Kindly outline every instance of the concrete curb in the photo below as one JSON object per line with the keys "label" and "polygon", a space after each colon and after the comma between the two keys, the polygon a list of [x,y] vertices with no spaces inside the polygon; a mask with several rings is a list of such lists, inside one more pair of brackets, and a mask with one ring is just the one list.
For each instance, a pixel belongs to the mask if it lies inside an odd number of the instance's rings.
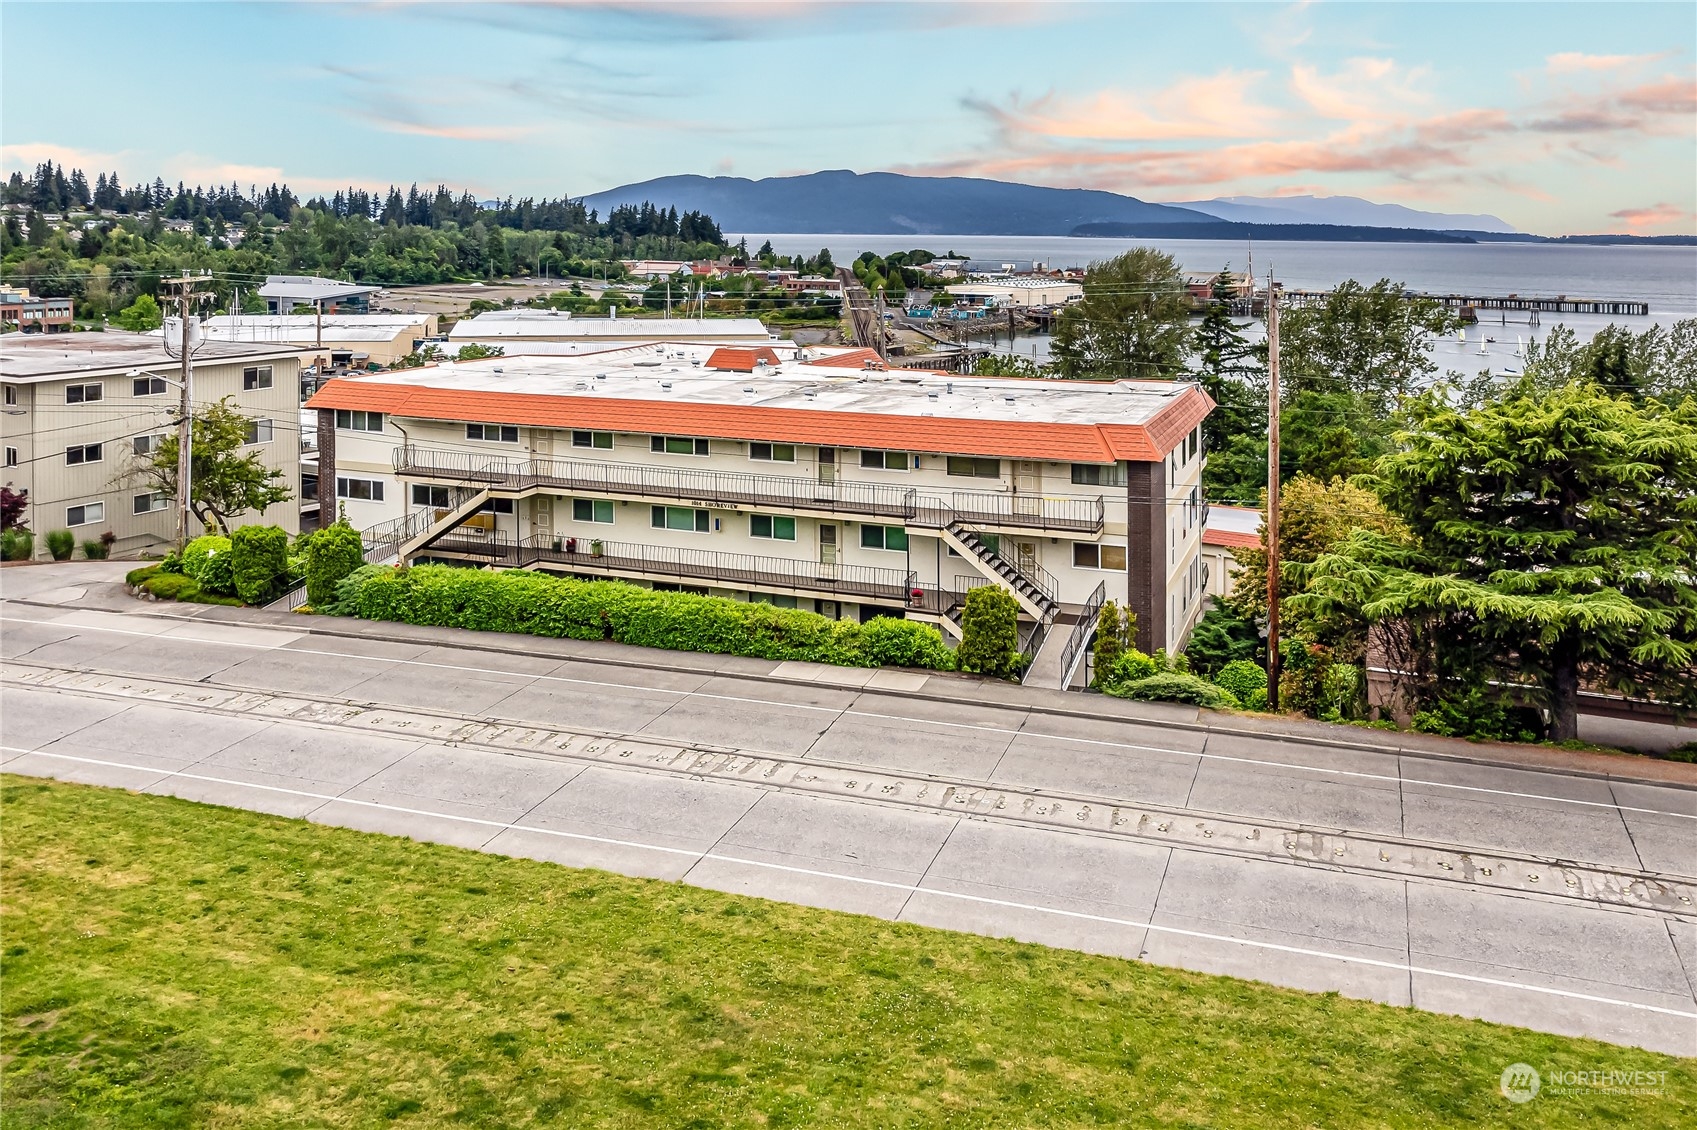
{"label": "concrete curb", "polygon": [[[610,666],[712,676],[724,675],[791,686],[808,685],[963,706],[992,706],[1080,720],[1150,724],[1223,737],[1283,741],[1306,746],[1555,774],[1587,779],[1654,785],[1697,792],[1697,767],[1653,758],[1536,748],[1537,758],[1523,756],[1535,750],[1494,744],[1481,748],[1463,740],[1415,734],[1418,744],[1364,742],[1314,730],[1345,730],[1361,736],[1391,732],[1302,720],[1268,719],[1264,725],[1241,725],[1248,720],[1176,704],[1138,703],[1070,692],[1041,690],[971,679],[978,694],[950,694],[931,689],[907,690],[862,687],[786,677],[769,671],[739,670],[723,661],[776,663],[733,656],[714,656],[722,662],[698,664],[614,655],[565,654],[561,659],[585,659]],[[490,633],[431,626],[397,625],[421,633],[455,633],[447,639],[419,639],[402,632],[373,629],[337,630],[356,625],[388,625],[384,622],[301,615],[216,605],[173,605],[178,609],[195,608],[196,615],[174,615],[164,610],[166,602],[135,601],[141,608],[119,613],[190,622],[219,621],[285,629],[303,634],[424,646],[448,646],[468,651],[507,655],[522,649],[494,644],[499,640],[569,644],[589,649],[611,646],[663,656],[684,656],[708,653],[670,652],[619,644]],[[1052,695],[1115,704],[1112,712],[1018,699]],[[8,603],[41,608],[111,611],[97,606],[57,604],[21,598]],[[1210,724],[1209,716],[1232,719],[1237,725]],[[924,672],[934,680],[943,673]]]}

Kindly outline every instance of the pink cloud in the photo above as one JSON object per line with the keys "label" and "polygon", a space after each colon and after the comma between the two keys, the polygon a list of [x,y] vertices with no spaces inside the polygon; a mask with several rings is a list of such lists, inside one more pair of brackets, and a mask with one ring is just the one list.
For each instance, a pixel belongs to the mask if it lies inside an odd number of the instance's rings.
{"label": "pink cloud", "polygon": [[1611,218],[1621,220],[1635,232],[1653,228],[1666,228],[1692,218],[1693,212],[1662,202],[1650,206],[1624,209],[1610,213]]}
{"label": "pink cloud", "polygon": [[1546,57],[1546,70],[1551,74],[1563,74],[1610,71],[1649,63],[1665,57],[1667,52],[1633,55],[1597,55],[1578,52],[1561,52]]}
{"label": "pink cloud", "polygon": [[1405,71],[1393,59],[1358,57],[1347,61],[1342,70],[1330,75],[1321,75],[1317,68],[1299,64],[1291,67],[1291,90],[1316,114],[1327,119],[1350,122],[1393,120],[1428,103],[1431,99],[1418,87],[1427,75],[1423,67]]}
{"label": "pink cloud", "polygon": [[354,115],[385,132],[462,141],[514,141],[536,132],[537,127],[516,125],[441,125],[364,113]]}
{"label": "pink cloud", "polygon": [[1107,89],[1082,99],[1060,97],[1051,93],[1027,103],[1011,97],[1005,107],[971,100],[967,105],[987,115],[1005,132],[1056,138],[1128,141],[1258,137],[1270,132],[1281,116],[1279,112],[1250,98],[1250,89],[1265,76],[1261,73],[1226,70],[1210,76],[1183,79],[1152,95]]}

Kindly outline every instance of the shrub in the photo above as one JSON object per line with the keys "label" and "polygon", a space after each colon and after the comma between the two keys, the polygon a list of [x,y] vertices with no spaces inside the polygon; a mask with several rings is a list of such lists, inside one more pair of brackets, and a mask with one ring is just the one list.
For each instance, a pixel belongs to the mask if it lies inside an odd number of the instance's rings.
{"label": "shrub", "polygon": [[235,595],[245,603],[252,605],[263,604],[286,584],[288,567],[288,536],[281,528],[273,526],[246,526],[232,532],[231,563]]}
{"label": "shrub", "polygon": [[0,532],[0,559],[8,561],[28,560],[33,556],[34,544],[34,536],[32,531],[19,527],[13,527]]}
{"label": "shrub", "polygon": [[217,556],[227,555],[231,548],[230,539],[221,535],[206,535],[190,540],[184,550],[182,560],[182,572],[199,581],[208,561]]}
{"label": "shrub", "polygon": [[1123,612],[1116,602],[1110,600],[1103,605],[1098,614],[1096,632],[1092,645],[1092,669],[1099,678],[1102,673],[1111,671],[1117,659],[1130,645],[1135,630],[1136,616],[1128,611]]}
{"label": "shrub", "polygon": [[160,599],[192,599],[192,595],[198,593],[199,587],[196,581],[185,574],[175,574],[161,573],[146,580],[141,586],[144,591]]}
{"label": "shrub", "polygon": [[45,538],[45,543],[54,561],[64,561],[70,559],[76,546],[75,536],[68,530],[63,529],[50,531]]}
{"label": "shrub", "polygon": [[1464,689],[1452,689],[1412,716],[1411,727],[1415,732],[1480,740],[1532,742],[1539,740],[1545,730],[1539,713],[1529,708],[1506,705],[1492,698],[1484,687],[1471,686]]}
{"label": "shrub", "polygon": [[960,669],[1001,678],[1012,678],[1018,669],[1018,603],[1011,594],[998,586],[985,585],[971,590],[967,595],[962,620],[963,637],[955,656]]}
{"label": "shrub", "polygon": [[955,656],[935,629],[912,621],[890,617],[876,617],[860,626],[859,636],[861,649],[872,665],[916,667],[943,670],[954,668]]}
{"label": "shrub", "polygon": [[1207,611],[1193,630],[1185,651],[1194,671],[1210,677],[1232,662],[1257,660],[1264,649],[1255,624],[1230,608],[1217,606]]}
{"label": "shrub", "polygon": [[946,668],[953,658],[935,628],[899,620],[861,625],[812,613],[726,599],[652,590],[617,581],[578,581],[527,571],[495,573],[444,566],[423,566],[407,569],[367,565],[341,579],[330,601],[313,601],[313,607],[368,619],[579,639],[608,639],[640,646],[865,666],[883,661]]}
{"label": "shrub", "polygon": [[304,538],[308,600],[315,607],[323,608],[334,604],[337,584],[365,564],[363,546],[359,533],[343,519]]}
{"label": "shrub", "polygon": [[144,582],[161,573],[162,565],[156,564],[135,569],[127,573],[125,580],[127,585],[131,587],[141,586]]}
{"label": "shrub", "polygon": [[1153,658],[1135,649],[1128,649],[1116,659],[1111,667],[1104,672],[1098,672],[1098,684],[1105,689],[1149,677],[1158,673],[1162,670]]}
{"label": "shrub", "polygon": [[1664,755],[1666,759],[1683,763],[1697,763],[1697,742],[1688,742],[1667,751]]}
{"label": "shrub", "polygon": [[161,561],[159,565],[160,572],[172,574],[180,574],[184,572],[182,555],[175,550],[171,550]]}
{"label": "shrub", "polygon": [[81,544],[86,560],[106,560],[109,555],[109,545],[99,539],[88,539]]}
{"label": "shrub", "polygon": [[1232,709],[1240,705],[1237,699],[1224,689],[1197,676],[1178,672],[1164,672],[1107,689],[1107,693],[1119,697],[1143,701],[1163,701],[1187,703],[1213,709]]}
{"label": "shrub", "polygon": [[1260,691],[1264,699],[1268,684],[1267,671],[1246,658],[1232,661],[1219,669],[1213,680],[1215,684],[1230,693],[1242,703],[1248,704],[1256,691]]}

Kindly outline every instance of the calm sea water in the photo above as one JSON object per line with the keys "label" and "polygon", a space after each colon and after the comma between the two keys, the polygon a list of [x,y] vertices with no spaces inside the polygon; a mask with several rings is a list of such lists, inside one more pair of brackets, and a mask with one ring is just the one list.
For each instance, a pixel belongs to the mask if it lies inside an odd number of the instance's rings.
{"label": "calm sea water", "polygon": [[[1322,289],[1351,278],[1369,282],[1388,277],[1417,291],[1588,297],[1648,301],[1651,319],[1631,319],[1637,323],[1697,315],[1697,248],[1633,246],[1596,247],[1538,244],[1263,243],[1253,247],[1255,273],[1263,278],[1270,267],[1288,289]],[[1245,270],[1251,249],[1244,243],[1210,240],[1137,240],[1036,237],[748,234],[752,247],[769,238],[778,253],[811,255],[826,246],[840,264],[867,250],[881,254],[920,247],[940,255],[950,250],[984,263],[1014,263],[1022,270],[1039,261],[1055,268],[1083,265],[1117,255],[1134,246],[1153,246],[1174,256],[1185,271]]]}
{"label": "calm sea water", "polygon": [[[1420,292],[1579,297],[1645,301],[1651,308],[1647,318],[1541,314],[1539,327],[1528,326],[1526,313],[1483,314],[1481,323],[1467,331],[1465,342],[1455,337],[1434,343],[1434,359],[1447,369],[1470,372],[1488,368],[1505,373],[1517,369],[1520,345],[1563,323],[1587,340],[1612,320],[1637,331],[1697,315],[1697,247],[1679,247],[1524,244],[1262,243],[1253,248],[1254,269],[1259,278],[1272,268],[1281,284],[1290,289],[1325,289],[1352,278],[1369,283],[1385,277]],[[1153,246],[1174,256],[1186,272],[1244,271],[1252,249],[1245,243],[1211,240],[1134,240],[1056,237],[773,234],[746,236],[753,248],[768,238],[781,255],[813,255],[826,246],[838,263],[846,263],[865,250],[882,254],[921,247],[940,256],[951,251],[974,260],[976,266],[1010,263],[1023,270],[1038,262],[1053,268],[1087,265],[1137,246]],[[1046,337],[1017,340],[1012,351],[1042,361],[1048,359]]]}

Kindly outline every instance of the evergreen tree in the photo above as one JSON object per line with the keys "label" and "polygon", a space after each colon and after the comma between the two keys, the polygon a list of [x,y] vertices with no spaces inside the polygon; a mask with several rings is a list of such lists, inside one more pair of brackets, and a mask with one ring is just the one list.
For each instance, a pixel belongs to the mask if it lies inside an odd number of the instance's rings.
{"label": "evergreen tree", "polygon": [[1092,263],[1085,276],[1083,300],[1070,305],[1062,316],[1051,346],[1060,375],[1071,378],[1169,379],[1181,373],[1190,342],[1188,293],[1174,258],[1151,248],[1138,248],[1106,261]]}

